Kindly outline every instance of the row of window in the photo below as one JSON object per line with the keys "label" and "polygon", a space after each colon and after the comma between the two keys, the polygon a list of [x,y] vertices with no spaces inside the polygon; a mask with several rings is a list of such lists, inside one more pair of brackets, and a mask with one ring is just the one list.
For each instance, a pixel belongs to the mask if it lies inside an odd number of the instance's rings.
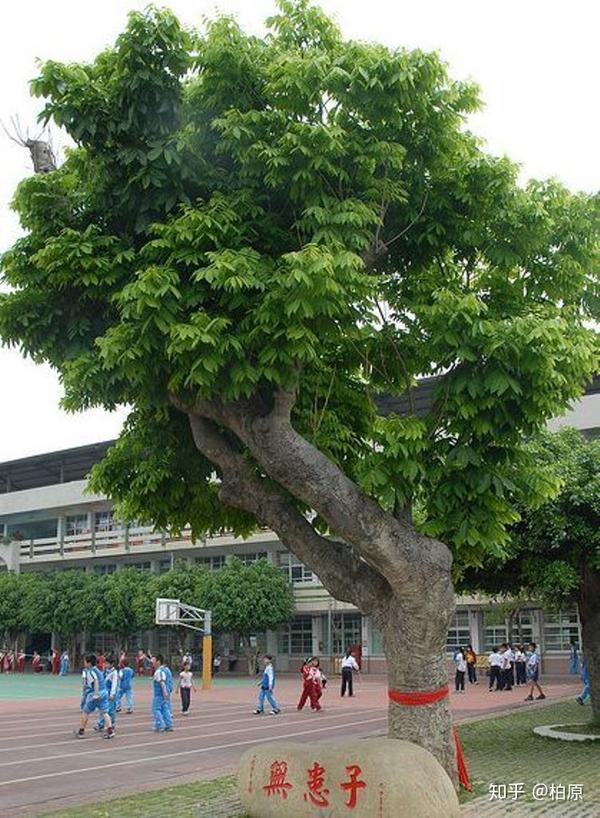
{"label": "row of window", "polygon": [[[545,611],[543,621],[543,637],[534,626],[534,616],[532,611],[523,611],[516,617],[512,627],[512,639],[516,642],[526,644],[534,641],[543,644],[546,651],[567,651],[573,642],[579,646],[579,634],[578,619],[576,610],[565,611]],[[464,646],[472,642],[468,611],[457,611],[448,634],[447,648],[450,653],[457,646]],[[507,623],[489,622],[485,620],[495,616],[484,613],[483,642],[482,652],[490,651],[495,646],[507,641]]]}

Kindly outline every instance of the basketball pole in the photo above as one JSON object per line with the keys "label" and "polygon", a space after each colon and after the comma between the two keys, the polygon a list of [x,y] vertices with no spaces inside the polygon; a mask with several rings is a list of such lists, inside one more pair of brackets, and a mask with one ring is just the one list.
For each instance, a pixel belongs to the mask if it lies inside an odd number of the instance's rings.
{"label": "basketball pole", "polygon": [[207,611],[205,615],[203,640],[202,661],[202,689],[206,690],[211,688],[212,680],[212,639],[211,616],[211,612]]}

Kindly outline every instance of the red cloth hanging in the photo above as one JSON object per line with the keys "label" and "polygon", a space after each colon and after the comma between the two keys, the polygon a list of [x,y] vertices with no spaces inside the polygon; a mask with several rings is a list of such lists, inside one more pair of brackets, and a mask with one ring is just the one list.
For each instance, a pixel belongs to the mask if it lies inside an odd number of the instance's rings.
{"label": "red cloth hanging", "polygon": [[[449,695],[449,689],[446,684],[436,689],[428,691],[401,691],[388,689],[388,698],[398,704],[405,706],[421,706],[434,703],[441,700]],[[458,777],[461,785],[468,791],[472,791],[472,786],[469,779],[468,772],[459,736],[455,727],[453,726],[453,733],[455,741]]]}

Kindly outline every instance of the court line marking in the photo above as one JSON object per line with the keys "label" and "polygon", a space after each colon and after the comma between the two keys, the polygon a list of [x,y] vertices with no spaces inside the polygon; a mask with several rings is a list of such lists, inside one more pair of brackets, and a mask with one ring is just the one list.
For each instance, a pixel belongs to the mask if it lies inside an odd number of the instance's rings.
{"label": "court line marking", "polygon": [[[244,707],[234,707],[209,713],[199,713],[185,718],[179,711],[173,714],[176,719],[181,718],[182,725],[187,722],[198,721],[202,719],[224,716],[235,715],[242,715],[251,713],[252,701]],[[147,725],[153,723],[152,715],[149,705],[146,713],[140,710],[137,717],[131,718],[132,714],[128,715],[119,714],[118,725],[125,723],[134,727],[145,724]],[[75,711],[70,712],[62,719],[49,724],[43,725],[44,729],[55,726],[58,727],[72,725],[77,725],[81,713],[80,709]],[[2,736],[0,741],[9,740],[19,740],[23,738],[23,734],[19,733],[11,736]],[[59,730],[46,735],[59,735],[63,732]],[[37,725],[38,721],[32,717],[33,726]],[[15,749],[13,748],[0,748],[1,749]],[[23,723],[22,719],[19,724]]]}
{"label": "court line marking", "polygon": [[[7,747],[0,747],[0,753],[5,752],[17,753],[30,749],[40,749],[72,744],[72,737],[63,741],[56,741],[43,744],[38,743],[27,745],[22,745]],[[190,719],[183,719],[176,721],[176,732],[183,731],[199,731],[219,726],[220,719],[201,724],[192,724]],[[140,736],[147,735],[151,728],[151,719],[145,719],[145,728],[142,724],[134,725],[139,729],[132,731],[121,732],[118,721],[117,728],[117,736],[120,748],[123,743],[123,739]],[[247,708],[241,713],[234,713],[222,714],[236,716],[236,724],[256,723],[256,716],[250,713]],[[380,710],[377,706],[354,709],[353,716]],[[319,719],[344,716],[349,711],[341,710],[332,713],[328,707],[326,716]],[[296,709],[284,712],[285,716],[289,716],[296,720],[303,717],[299,716]],[[49,736],[54,735],[64,736],[66,731],[63,730],[45,734]],[[214,714],[195,718],[212,719]],[[12,740],[24,738],[20,736],[11,737]],[[4,766],[5,762],[0,762],[0,767]],[[128,749],[128,746],[123,746],[123,749]],[[127,726],[131,725],[131,722],[127,722]],[[90,729],[90,738],[93,733]],[[50,756],[50,758],[59,756]]]}
{"label": "court line marking", "polygon": [[[63,753],[55,755],[49,755],[42,757],[21,759],[5,762],[0,762],[0,768],[17,765],[37,763],[45,763],[62,759],[100,753],[108,751],[108,746],[103,742],[103,749],[98,748],[69,753]],[[136,744],[129,744],[117,749],[132,750],[156,745],[158,740],[163,744],[194,740],[199,737],[193,735],[188,736],[154,739]],[[259,725],[255,723],[254,726],[240,729],[226,730],[213,733],[204,734],[203,738],[209,738],[227,735],[233,732],[242,733],[258,729],[270,729],[265,725]],[[321,724],[324,720],[339,719],[341,714],[326,716],[315,716]],[[362,715],[372,711],[371,709],[363,711]],[[98,742],[103,740],[98,737]]]}
{"label": "court line marking", "polygon": [[284,740],[303,735],[315,735],[321,732],[327,732],[345,727],[350,727],[383,721],[387,721],[387,715],[369,719],[355,721],[350,724],[334,725],[319,729],[313,729],[294,732],[281,736],[269,736],[237,742],[184,751],[145,758],[118,762],[70,770],[66,770],[4,781],[0,781],[0,786],[4,786],[76,774],[91,772],[99,770],[150,762],[161,761],[171,758],[203,753],[262,743],[279,739]]}

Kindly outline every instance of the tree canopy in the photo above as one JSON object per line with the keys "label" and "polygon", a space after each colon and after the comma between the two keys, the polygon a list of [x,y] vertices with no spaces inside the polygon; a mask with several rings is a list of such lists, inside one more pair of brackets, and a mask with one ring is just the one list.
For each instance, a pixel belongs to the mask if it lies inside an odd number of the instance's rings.
{"label": "tree canopy", "polygon": [[[0,331],[4,340],[59,369],[69,409],[124,403],[134,407],[125,432],[96,475],[96,485],[114,495],[135,515],[174,525],[192,524],[197,534],[227,525],[245,533],[254,520],[219,503],[212,462],[186,456],[192,443],[185,418],[174,410],[170,397],[234,400],[293,386],[297,391],[295,426],[387,509],[421,498],[423,531],[452,543],[466,562],[477,562],[482,548],[500,548],[506,525],[516,520],[510,497],[523,480],[518,441],[577,395],[592,366],[592,336],[581,322],[596,286],[592,265],[597,258],[598,200],[570,193],[555,181],[519,186],[517,165],[488,155],[464,124],[480,103],[475,86],[452,80],[438,55],[344,40],[335,25],[310,3],[284,1],[265,39],[246,35],[230,16],[213,19],[202,34],[185,31],[169,11],[134,12],[116,44],[88,64],[45,63],[31,89],[45,100],[43,117],[65,128],[76,144],[58,170],[22,181],[14,203],[27,233],[2,259],[4,279],[13,289],[0,302]],[[378,418],[375,396],[410,391],[417,375],[445,373],[427,416]]]}
{"label": "tree canopy", "polygon": [[577,602],[583,581],[583,568],[587,566],[600,573],[600,440],[586,440],[576,429],[566,428],[558,432],[541,434],[529,444],[530,454],[555,485],[553,496],[541,504],[519,509],[521,519],[512,529],[506,556],[500,560],[491,558],[480,568],[468,571],[463,578],[465,590],[479,590],[501,597],[524,596],[543,601],[547,606],[559,608]]}
{"label": "tree canopy", "polygon": [[[522,442],[577,397],[597,365],[596,334],[587,322],[598,296],[599,199],[570,192],[555,180],[520,184],[515,163],[489,155],[468,128],[468,117],[481,104],[474,84],[454,81],[438,54],[346,40],[333,22],[308,0],[280,0],[264,37],[247,35],[231,16],[214,17],[201,32],[185,31],[170,11],[133,12],[117,43],[86,64],[45,63],[31,88],[44,102],[42,118],[64,128],[75,143],[60,168],[22,181],[14,201],[26,234],[2,258],[2,273],[11,290],[0,296],[0,336],[38,361],[48,361],[61,375],[67,408],[131,406],[131,413],[119,440],[94,472],[92,487],[117,499],[123,519],[151,520],[165,529],[191,525],[194,537],[226,527],[243,535],[258,525],[268,526],[314,571],[333,594],[371,614],[383,634],[392,687],[430,689],[446,683],[443,648],[454,603],[451,575],[505,550],[517,498],[545,496],[549,488]],[[410,709],[391,704],[392,732],[431,748],[452,775],[456,761],[446,701],[432,708]],[[430,409],[420,412],[414,396],[415,380],[425,375],[439,375]],[[383,418],[376,409],[381,395],[406,395],[408,409]],[[399,660],[418,641],[424,646],[407,671]]]}

